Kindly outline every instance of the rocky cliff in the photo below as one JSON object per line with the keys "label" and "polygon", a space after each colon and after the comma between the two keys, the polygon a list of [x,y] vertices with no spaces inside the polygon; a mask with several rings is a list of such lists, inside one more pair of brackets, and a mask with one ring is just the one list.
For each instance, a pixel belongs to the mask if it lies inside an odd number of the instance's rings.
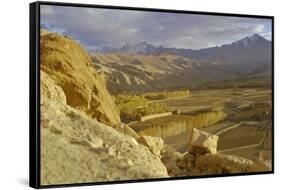
{"label": "rocky cliff", "polygon": [[[65,102],[69,105],[86,113],[91,117],[96,119],[101,122],[113,125],[120,123],[119,112],[111,96],[106,88],[104,79],[100,76],[92,66],[91,59],[85,51],[80,45],[70,38],[42,30],[41,32],[40,47],[41,73],[43,81],[42,91],[43,94],[49,90],[49,94],[46,94],[49,98],[60,99],[64,101],[62,97],[59,98],[60,94],[64,94],[66,98]],[[56,89],[48,89],[48,83],[54,83],[57,85]]]}
{"label": "rocky cliff", "polygon": [[85,51],[81,48],[79,44],[68,38],[57,34],[46,31],[42,31],[40,44],[41,56],[41,69],[40,73],[41,85],[41,154],[41,185],[78,183],[149,178],[164,177],[168,176],[166,169],[158,156],[151,152],[149,148],[137,142],[135,139],[140,137],[130,128],[120,123],[119,112],[105,86],[104,81],[92,67],[90,60]]}
{"label": "rocky cliff", "polygon": [[61,184],[91,182],[121,180],[127,180],[148,178],[167,177],[167,171],[160,158],[155,155],[146,147],[140,144],[132,137],[125,135],[106,125],[92,119],[82,112],[60,102],[47,99],[41,105],[41,181],[42,185],[53,184]]}

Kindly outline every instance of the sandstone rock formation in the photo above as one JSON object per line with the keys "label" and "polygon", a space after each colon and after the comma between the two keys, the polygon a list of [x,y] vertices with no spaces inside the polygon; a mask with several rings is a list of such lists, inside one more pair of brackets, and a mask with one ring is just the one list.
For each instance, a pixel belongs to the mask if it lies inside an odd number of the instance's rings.
{"label": "sandstone rock formation", "polygon": [[148,148],[140,144],[132,137],[124,135],[112,128],[92,119],[82,112],[60,102],[56,102],[46,98],[41,104],[41,181],[42,185],[90,182],[118,180],[123,180],[149,178],[168,177],[167,172],[165,167],[157,156],[151,153]]}
{"label": "sandstone rock formation", "polygon": [[199,130],[195,128],[193,128],[193,131],[191,135],[192,135],[188,144],[188,151],[191,153],[201,154],[210,153],[215,154],[217,150],[217,148],[218,136],[207,133]]}
{"label": "sandstone rock formation", "polygon": [[87,54],[77,43],[67,37],[46,31],[42,31],[40,44],[41,56],[41,154],[41,185],[106,181],[164,177],[168,176],[166,169],[159,157],[152,153],[150,149],[135,140],[140,136],[129,127],[120,123],[119,113],[113,99],[106,89],[103,78],[95,71]]}
{"label": "sandstone rock formation", "polygon": [[48,76],[45,72],[41,71],[40,70],[40,75],[41,81],[40,86],[41,84],[41,92],[40,90],[41,96],[41,102],[43,102],[45,98],[48,98],[52,100],[59,101],[65,103],[66,103],[66,97],[64,93],[64,92],[60,86],[56,85],[54,80]]}
{"label": "sandstone rock formation", "polygon": [[[71,106],[84,112],[101,122],[114,125],[120,123],[119,111],[107,89],[103,77],[99,76],[95,69],[93,68],[90,57],[80,45],[70,38],[59,35],[59,34],[42,31],[40,42],[40,53],[41,67],[40,69],[50,77],[49,81],[53,80],[55,84],[62,89],[66,97],[66,103]],[[43,94],[46,89],[46,84],[42,90]],[[45,80],[45,74],[43,74],[43,80]],[[51,98],[57,98],[54,94]],[[48,84],[48,82],[44,81],[42,83]]]}
{"label": "sandstone rock formation", "polygon": [[158,156],[160,156],[161,150],[163,149],[164,143],[162,139],[158,137],[146,136],[142,136],[137,139],[137,140],[139,143],[144,145],[147,146],[152,153]]}

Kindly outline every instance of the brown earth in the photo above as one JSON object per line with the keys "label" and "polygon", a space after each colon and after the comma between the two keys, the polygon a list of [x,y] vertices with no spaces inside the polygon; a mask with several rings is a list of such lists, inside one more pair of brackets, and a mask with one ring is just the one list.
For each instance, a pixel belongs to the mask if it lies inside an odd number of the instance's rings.
{"label": "brown earth", "polygon": [[[40,54],[41,66],[40,70],[44,73],[42,78],[49,77],[48,81],[52,81],[58,86],[56,90],[60,89],[60,94],[62,94],[61,89],[65,95],[67,104],[86,113],[93,118],[95,118],[101,122],[114,125],[120,123],[119,112],[111,96],[105,86],[105,81],[96,71],[92,66],[91,60],[84,49],[76,42],[70,38],[53,33],[42,31],[40,42]],[[56,98],[55,95],[47,95],[52,98]]]}

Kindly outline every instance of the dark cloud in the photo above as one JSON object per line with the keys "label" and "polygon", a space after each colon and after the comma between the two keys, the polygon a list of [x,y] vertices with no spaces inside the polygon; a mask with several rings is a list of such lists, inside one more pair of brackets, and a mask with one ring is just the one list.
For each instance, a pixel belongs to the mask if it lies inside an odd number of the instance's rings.
{"label": "dark cloud", "polygon": [[158,45],[179,47],[196,49],[229,43],[255,33],[257,33],[269,39],[271,38],[271,21],[266,19],[259,19],[236,17],[228,17],[216,16],[168,13],[121,10],[100,9],[42,5],[41,8],[41,22],[42,26],[54,31],[69,35],[76,39],[89,48],[94,48],[106,45],[115,47],[120,46],[125,43],[136,43],[144,41]]}

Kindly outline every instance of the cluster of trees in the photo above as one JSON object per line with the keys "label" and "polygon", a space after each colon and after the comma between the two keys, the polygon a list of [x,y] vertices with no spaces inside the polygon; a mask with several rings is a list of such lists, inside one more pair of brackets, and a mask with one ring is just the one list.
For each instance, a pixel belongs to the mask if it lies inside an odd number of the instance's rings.
{"label": "cluster of trees", "polygon": [[190,95],[190,91],[188,90],[180,90],[176,91],[170,91],[172,92],[165,91],[161,92],[149,93],[144,94],[144,97],[149,100],[162,100],[171,98],[182,97],[189,97]]}
{"label": "cluster of trees", "polygon": [[153,114],[166,112],[170,111],[170,109],[166,104],[162,103],[150,103],[150,100],[143,95],[119,95],[115,96],[115,101],[120,111],[120,115],[121,119],[123,122],[127,122],[137,120],[141,117],[147,115]]}

